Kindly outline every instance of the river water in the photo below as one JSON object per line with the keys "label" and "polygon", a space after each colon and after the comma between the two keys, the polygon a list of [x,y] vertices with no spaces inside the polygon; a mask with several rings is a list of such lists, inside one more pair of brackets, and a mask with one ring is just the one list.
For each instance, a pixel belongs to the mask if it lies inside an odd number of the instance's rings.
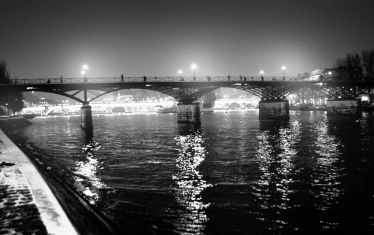
{"label": "river water", "polygon": [[81,131],[79,116],[43,117],[32,119],[33,125],[21,130],[20,135],[27,138],[27,143],[40,149],[38,160],[50,166],[51,170],[62,177],[124,230],[131,233],[182,234],[280,234],[298,233],[302,234],[355,232],[362,234],[374,232],[374,143],[373,114],[363,113],[361,118],[330,117],[324,112],[291,112],[289,121],[259,121],[257,110],[247,112],[211,113],[203,114],[201,126],[176,123],[176,114],[144,114],[100,115],[94,116],[94,130],[93,137]]}

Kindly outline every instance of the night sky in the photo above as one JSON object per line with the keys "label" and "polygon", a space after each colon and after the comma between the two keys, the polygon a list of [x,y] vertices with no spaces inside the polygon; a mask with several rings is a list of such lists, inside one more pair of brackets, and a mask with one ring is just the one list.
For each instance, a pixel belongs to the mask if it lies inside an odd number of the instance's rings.
{"label": "night sky", "polygon": [[144,75],[161,76],[177,76],[178,69],[182,69],[185,76],[192,75],[190,64],[194,61],[198,67],[195,75],[247,75],[256,74],[263,69],[266,75],[281,75],[281,65],[287,66],[286,75],[294,75],[322,67],[329,67],[334,63],[336,58],[345,56],[349,52],[374,48],[374,0],[307,0],[282,1],[222,0],[166,0],[102,1],[0,0],[0,58],[6,61],[12,77],[24,78],[43,77],[79,77],[82,64],[89,64],[88,77],[107,76],[140,76]]}

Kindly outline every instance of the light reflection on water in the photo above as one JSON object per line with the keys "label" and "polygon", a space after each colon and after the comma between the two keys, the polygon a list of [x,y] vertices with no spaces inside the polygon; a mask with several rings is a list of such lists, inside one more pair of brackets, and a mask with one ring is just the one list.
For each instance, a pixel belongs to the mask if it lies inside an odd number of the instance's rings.
{"label": "light reflection on water", "polygon": [[[374,229],[374,191],[372,183],[374,168],[374,146],[373,115],[364,115],[358,121],[332,117],[328,118],[324,112],[293,112],[288,122],[258,121],[258,113],[241,113],[215,113],[202,116],[201,128],[177,123],[174,115],[136,115],[94,116],[94,139],[91,133],[81,133],[79,117],[39,118],[32,120],[34,125],[27,127],[21,135],[27,136],[29,144],[43,149],[37,153],[39,159],[47,164],[58,174],[62,176],[93,203],[125,229],[132,229],[134,233],[221,234],[239,233],[276,234],[323,232],[332,233],[358,228],[365,232]],[[85,151],[88,145],[102,146]]]}
{"label": "light reflection on water", "polygon": [[[292,191],[289,186],[293,183],[292,172],[294,169],[293,159],[296,155],[295,145],[299,137],[300,131],[300,122],[296,120],[290,123],[287,121],[280,122],[264,121],[260,127],[261,131],[257,137],[258,141],[258,147],[256,155],[257,162],[261,173],[259,180],[252,186],[254,196],[256,197],[256,202],[260,205],[261,209],[258,215],[258,220],[267,224],[268,230],[280,230],[288,223],[281,214],[281,210],[286,210],[290,208],[290,200],[289,196]],[[273,216],[268,216],[270,211]]]}
{"label": "light reflection on water", "polygon": [[82,148],[83,159],[78,159],[75,162],[76,166],[75,166],[73,171],[74,179],[74,185],[78,190],[84,194],[91,204],[95,205],[101,200],[100,196],[99,191],[107,187],[100,177],[97,176],[97,172],[101,169],[103,169],[103,163],[98,160],[95,156],[95,152],[101,148],[100,144],[94,141],[90,137],[86,140],[86,144]]}
{"label": "light reflection on water", "polygon": [[[313,192],[316,199],[315,205],[318,211],[329,211],[333,206],[339,204],[337,198],[342,197],[344,192],[341,186],[341,177],[344,172],[344,167],[338,167],[337,164],[340,160],[341,153],[339,148],[343,147],[343,144],[340,142],[333,136],[328,133],[327,117],[323,119],[323,120],[315,124],[316,136],[316,142],[315,140],[317,159],[314,168],[314,172],[312,176],[312,182]],[[323,229],[331,229],[335,227],[339,224],[334,218],[322,219],[321,217],[320,222]]]}
{"label": "light reflection on water", "polygon": [[199,130],[193,130],[188,134],[181,133],[181,135],[174,137],[179,150],[178,156],[176,160],[176,166],[178,169],[177,173],[172,176],[177,185],[175,196],[177,201],[185,210],[179,212],[180,216],[176,225],[176,231],[183,233],[202,234],[204,230],[208,218],[205,211],[209,204],[203,202],[201,194],[204,189],[212,186],[203,179],[203,175],[199,172],[198,167],[204,160],[206,156],[206,150],[204,146],[204,140]]}

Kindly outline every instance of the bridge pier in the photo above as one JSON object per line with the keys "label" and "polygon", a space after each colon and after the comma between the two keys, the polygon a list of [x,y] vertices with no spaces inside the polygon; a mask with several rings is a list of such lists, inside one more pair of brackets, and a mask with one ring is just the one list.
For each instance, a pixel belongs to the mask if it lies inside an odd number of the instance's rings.
{"label": "bridge pier", "polygon": [[259,119],[263,120],[266,119],[285,119],[289,118],[289,101],[287,100],[261,100],[259,103]]}
{"label": "bridge pier", "polygon": [[92,119],[92,115],[91,106],[88,104],[84,104],[81,108],[81,128],[86,130],[93,129]]}
{"label": "bridge pier", "polygon": [[330,115],[342,115],[340,114],[349,115],[355,115],[359,114],[361,110],[360,108],[361,104],[360,100],[356,99],[335,99],[331,100],[327,100],[326,106],[327,108],[327,114]]}
{"label": "bridge pier", "polygon": [[178,122],[193,123],[200,123],[200,105],[197,101],[196,103],[188,104],[178,103],[177,108],[177,120]]}

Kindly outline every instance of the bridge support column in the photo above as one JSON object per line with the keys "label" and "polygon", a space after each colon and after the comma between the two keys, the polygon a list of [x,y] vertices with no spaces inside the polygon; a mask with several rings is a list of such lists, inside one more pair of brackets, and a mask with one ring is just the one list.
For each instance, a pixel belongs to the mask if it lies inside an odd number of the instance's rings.
{"label": "bridge support column", "polygon": [[289,101],[287,100],[261,100],[259,103],[259,118],[262,119],[285,119],[289,117]]}
{"label": "bridge support column", "polygon": [[179,103],[177,106],[177,121],[179,122],[196,123],[200,123],[200,108],[199,103],[185,104]]}
{"label": "bridge support column", "polygon": [[92,115],[91,106],[87,104],[84,104],[81,108],[81,128],[84,129],[93,129],[92,119]]}
{"label": "bridge support column", "polygon": [[327,100],[326,107],[327,105],[327,114],[330,115],[338,115],[342,114],[347,115],[355,115],[359,114],[361,110],[360,108],[361,104],[360,100],[354,99],[341,99],[337,100]]}

